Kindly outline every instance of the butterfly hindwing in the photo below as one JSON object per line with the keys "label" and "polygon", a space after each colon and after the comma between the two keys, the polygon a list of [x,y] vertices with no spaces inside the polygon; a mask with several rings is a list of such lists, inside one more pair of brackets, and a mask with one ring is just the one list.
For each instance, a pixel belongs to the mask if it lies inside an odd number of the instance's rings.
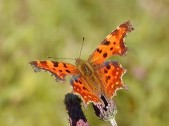
{"label": "butterfly hindwing", "polygon": [[71,84],[73,88],[73,93],[77,94],[81,96],[85,104],[88,104],[90,102],[96,103],[97,102],[101,102],[99,97],[95,95],[92,91],[88,86],[86,83],[86,82],[83,77],[75,76],[73,76],[70,81]]}
{"label": "butterfly hindwing", "polygon": [[121,56],[126,54],[127,50],[127,46],[126,48],[125,44],[124,40],[123,40],[127,33],[133,31],[131,30],[135,30],[134,29],[130,23],[131,22],[127,21],[122,24],[108,35],[101,43],[96,49],[93,53],[89,58],[88,61],[94,64],[95,65],[101,64],[107,59],[111,56],[116,55],[121,55]]}
{"label": "butterfly hindwing", "polygon": [[33,61],[29,63],[34,67],[35,72],[42,70],[44,70],[49,72],[56,77],[56,80],[61,81],[65,81],[65,76],[68,75],[74,75],[78,74],[78,70],[77,70],[76,66],[72,65],[72,64],[60,62],[52,61]]}
{"label": "butterfly hindwing", "polygon": [[117,63],[119,62],[113,61],[108,61],[106,62],[102,65],[100,67],[98,70],[98,71],[101,75],[101,79],[104,85],[105,89],[105,94],[109,97],[111,98],[113,95],[114,97],[114,95],[118,89],[124,88],[125,86],[122,81],[122,77],[123,75],[126,71],[126,70],[122,68],[121,64]]}

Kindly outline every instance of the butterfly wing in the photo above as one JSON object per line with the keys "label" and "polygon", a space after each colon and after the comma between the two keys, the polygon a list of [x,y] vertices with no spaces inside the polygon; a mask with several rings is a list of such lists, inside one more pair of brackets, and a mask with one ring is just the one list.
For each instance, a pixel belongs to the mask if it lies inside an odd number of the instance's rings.
{"label": "butterfly wing", "polygon": [[76,66],[72,65],[72,64],[60,62],[52,61],[33,61],[29,63],[34,67],[35,72],[37,72],[41,70],[47,71],[49,72],[56,77],[56,80],[61,81],[65,81],[65,76],[68,75],[74,75],[78,74],[78,70],[77,70]]}
{"label": "butterfly wing", "polygon": [[104,85],[105,89],[105,91],[104,91],[107,97],[110,98],[113,96],[114,96],[114,95],[118,89],[124,88],[125,86],[122,81],[122,77],[126,71],[126,70],[122,68],[121,64],[117,63],[119,62],[113,61],[108,61],[106,62],[102,65],[100,67],[97,71],[101,76],[101,79]]}
{"label": "butterfly wing", "polygon": [[125,22],[118,27],[107,36],[96,49],[93,53],[89,58],[88,61],[94,64],[95,65],[101,64],[107,59],[111,56],[114,55],[119,55],[121,56],[126,54],[127,48],[125,45],[125,43],[123,39],[126,35],[127,33],[133,31],[131,30],[135,30],[134,29],[128,20],[127,22]]}
{"label": "butterfly wing", "polygon": [[75,76],[74,75],[70,81],[71,84],[73,88],[73,93],[80,95],[86,105],[87,104],[90,102],[96,103],[101,102],[100,98],[94,94],[83,77]]}

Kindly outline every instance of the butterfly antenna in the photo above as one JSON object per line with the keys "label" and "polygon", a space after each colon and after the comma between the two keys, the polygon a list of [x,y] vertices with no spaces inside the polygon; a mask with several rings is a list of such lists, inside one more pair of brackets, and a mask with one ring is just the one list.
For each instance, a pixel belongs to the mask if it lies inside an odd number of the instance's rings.
{"label": "butterfly antenna", "polygon": [[85,37],[83,37],[82,42],[82,46],[81,46],[79,58],[81,57],[82,47],[83,49],[84,41]]}
{"label": "butterfly antenna", "polygon": [[75,60],[77,59],[69,58],[57,58],[48,56],[47,58],[54,59],[67,59],[71,60]]}

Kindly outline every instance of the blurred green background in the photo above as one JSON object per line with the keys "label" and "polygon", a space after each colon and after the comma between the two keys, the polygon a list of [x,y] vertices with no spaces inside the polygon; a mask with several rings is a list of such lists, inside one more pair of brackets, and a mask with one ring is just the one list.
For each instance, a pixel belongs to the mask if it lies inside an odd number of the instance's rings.
{"label": "blurred green background", "polygon": [[[33,60],[45,60],[48,56],[64,58],[78,58],[82,42],[82,37],[85,36],[85,43],[82,52],[81,58],[86,60],[96,47],[106,36],[120,24],[127,20],[131,20],[135,30],[127,35],[126,42],[129,49],[128,54],[124,57],[112,58],[118,60],[128,71],[123,78],[124,82],[128,85],[130,91],[121,90],[117,92],[118,96],[114,98],[118,109],[116,120],[119,126],[164,126],[169,125],[169,95],[169,44],[169,0],[110,0],[98,0],[96,1],[88,0],[5,0],[0,0],[0,126],[69,126],[68,121],[68,116],[63,102],[65,93],[71,92],[72,89],[69,83],[69,76],[66,83],[59,83],[47,73],[41,72],[36,74],[28,63]],[[110,126],[110,123],[102,121],[96,117],[92,109],[91,105],[84,111],[91,126]],[[66,62],[75,63],[71,60],[63,60]]]}

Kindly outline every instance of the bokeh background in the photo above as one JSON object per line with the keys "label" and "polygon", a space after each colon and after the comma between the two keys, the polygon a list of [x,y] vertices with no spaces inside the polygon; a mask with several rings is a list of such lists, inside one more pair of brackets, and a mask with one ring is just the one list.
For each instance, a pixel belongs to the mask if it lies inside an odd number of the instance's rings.
{"label": "bokeh background", "polygon": [[[100,42],[117,26],[127,20],[131,20],[135,30],[127,35],[126,42],[129,49],[128,54],[124,57],[112,57],[120,62],[128,71],[123,78],[124,82],[128,85],[129,91],[121,90],[117,92],[117,96],[114,99],[116,103],[118,111],[116,119],[119,126],[164,126],[169,125],[169,55],[169,0],[163,0],[98,0],[96,1],[86,0],[0,0],[0,126],[69,126],[68,121],[68,116],[63,102],[65,94],[72,91],[72,89],[69,83],[69,76],[66,83],[60,83],[55,81],[55,79],[45,72],[35,73],[28,63],[33,60],[45,60],[49,56],[56,58],[78,58],[82,42],[82,36],[86,37],[81,57],[83,59],[87,59],[88,57]],[[110,122],[104,122],[96,117],[90,104],[84,111],[90,125],[93,126],[110,126]],[[75,63],[71,60],[63,60],[66,62]]]}

